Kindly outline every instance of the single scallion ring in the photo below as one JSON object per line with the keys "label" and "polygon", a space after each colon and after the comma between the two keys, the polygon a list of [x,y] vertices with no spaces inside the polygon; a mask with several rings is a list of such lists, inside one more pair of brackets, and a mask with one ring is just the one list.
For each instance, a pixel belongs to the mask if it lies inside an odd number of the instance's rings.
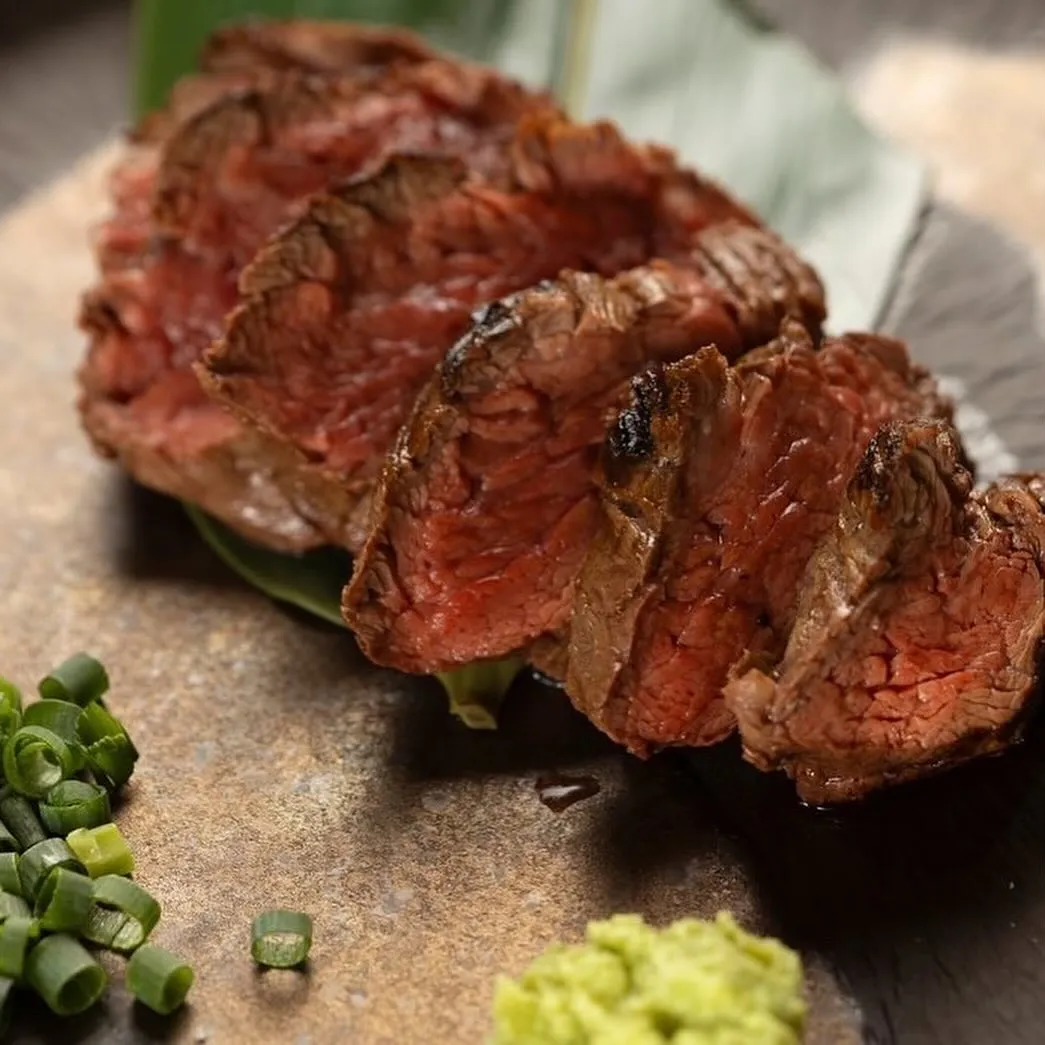
{"label": "single scallion ring", "polygon": [[39,936],[40,928],[38,921],[30,917],[12,915],[4,920],[0,928],[0,975],[17,979],[22,977],[26,957],[32,942]]}
{"label": "single scallion ring", "polygon": [[4,742],[3,755],[3,771],[8,784],[16,791],[31,798],[41,798],[58,783],[77,770],[77,757],[64,740],[51,730],[40,726],[22,726]]}
{"label": "single scallion ring", "polygon": [[65,701],[82,707],[94,701],[100,701],[109,688],[109,679],[105,668],[99,661],[85,652],[80,652],[67,659],[38,683],[38,690],[42,698]]}
{"label": "single scallion ring", "polygon": [[52,1011],[59,1015],[68,1016],[79,1014],[94,1005],[105,990],[107,979],[105,972],[86,949],[73,936],[59,933],[45,937],[30,950],[25,965],[25,981],[37,992]]}
{"label": "single scallion ring", "polygon": [[181,1006],[194,981],[194,973],[191,967],[171,952],[151,944],[145,944],[135,951],[127,963],[126,980],[128,989],[142,1003],[159,1014],[168,1015]]}
{"label": "single scallion ring", "polygon": [[26,850],[49,837],[40,822],[32,805],[25,797],[6,788],[0,794],[0,819],[15,838],[22,850]]}
{"label": "single scallion ring", "polygon": [[67,834],[66,841],[92,878],[108,875],[130,875],[136,867],[133,854],[116,824],[104,823],[97,827],[76,829]]}
{"label": "single scallion ring", "polygon": [[114,875],[106,875],[94,881],[94,905],[81,932],[83,938],[111,950],[126,953],[136,950],[148,937],[159,920],[161,912],[160,904],[144,889],[129,879]]}
{"label": "single scallion ring", "polygon": [[56,835],[64,836],[77,829],[96,828],[111,821],[112,817],[108,792],[98,785],[79,780],[65,780],[56,785],[39,804],[40,817],[49,831]]}
{"label": "single scallion ring", "polygon": [[55,867],[63,867],[83,874],[86,869],[63,838],[49,838],[36,844],[21,854],[18,863],[19,876],[22,884],[22,894],[26,900],[33,902],[45,879]]}
{"label": "single scallion ring", "polygon": [[60,931],[77,932],[85,925],[94,903],[94,883],[89,877],[63,867],[56,867],[46,877],[37,892],[34,902],[34,914],[39,919],[40,927],[48,931]]}
{"label": "single scallion ring", "polygon": [[301,965],[307,960],[312,941],[313,926],[311,918],[304,913],[283,909],[274,909],[259,914],[253,921],[251,933],[251,954],[256,964],[273,968],[291,968]]}

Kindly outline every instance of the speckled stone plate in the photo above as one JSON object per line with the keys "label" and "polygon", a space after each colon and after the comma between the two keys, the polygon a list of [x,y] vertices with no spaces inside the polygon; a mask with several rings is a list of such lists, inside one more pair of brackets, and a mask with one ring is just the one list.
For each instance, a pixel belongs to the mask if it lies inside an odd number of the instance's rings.
{"label": "speckled stone plate", "polygon": [[[807,957],[813,1013],[809,1042],[1039,1043],[1045,1021],[1045,747],[1040,730],[1011,755],[829,815],[799,808],[787,784],[744,767],[733,747],[639,764],[612,748],[548,688],[517,686],[498,734],[468,732],[447,716],[436,685],[372,668],[341,631],[284,610],[242,585],[207,551],[176,506],[134,489],[91,454],[76,425],[71,374],[83,346],[72,324],[76,295],[92,274],[84,230],[103,205],[102,175],[112,154],[97,154],[0,221],[0,630],[3,671],[26,685],[71,650],[89,647],[111,666],[114,699],[144,754],[120,820],[138,855],[141,880],[165,905],[157,941],[191,958],[198,974],[190,1008],[167,1024],[133,1010],[118,983],[104,1006],[71,1028],[28,1006],[13,1041],[124,1044],[161,1040],[216,1045],[435,1045],[483,1041],[494,972],[519,969],[550,940],[579,935],[588,919],[635,909],[658,921],[730,908],[751,928],[782,933]],[[955,176],[927,215],[886,324],[910,340],[916,356],[948,377],[963,406],[959,418],[983,471],[1045,465],[1040,399],[1045,361],[1037,323],[1036,231],[1006,217],[995,201],[1011,182],[997,148],[956,159],[938,125],[955,119],[953,100],[909,104],[892,129]],[[275,904],[307,909],[315,918],[315,946],[307,973],[256,973],[248,957],[249,920],[255,911]],[[860,69],[859,95],[869,111],[884,109],[907,61],[958,62],[962,77],[998,78],[960,48],[941,54],[901,48]],[[546,772],[594,776],[600,793],[558,815],[539,802],[534,781]],[[1024,170],[1043,167],[1045,147],[1022,130],[1034,105],[1009,111],[1010,141],[1025,143]],[[1045,85],[1045,64],[1006,71]]]}

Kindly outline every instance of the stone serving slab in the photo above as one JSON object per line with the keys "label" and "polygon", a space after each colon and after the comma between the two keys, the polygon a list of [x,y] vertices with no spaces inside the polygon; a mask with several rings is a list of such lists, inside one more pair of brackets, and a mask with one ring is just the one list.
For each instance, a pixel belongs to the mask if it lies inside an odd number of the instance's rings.
{"label": "stone serving slab", "polygon": [[[119,818],[138,855],[141,880],[165,905],[156,940],[190,958],[198,974],[191,1006],[172,1022],[153,1020],[132,1009],[118,984],[97,1012],[70,1027],[29,1006],[12,1040],[125,1044],[155,1041],[224,1045],[435,1045],[483,1041],[494,973],[519,969],[550,940],[577,937],[589,919],[634,909],[658,921],[730,908],[752,929],[784,933],[808,958],[815,1045],[859,1042],[1039,1043],[1045,1021],[1045,753],[1041,730],[1011,756],[884,797],[856,811],[827,815],[797,807],[787,785],[746,768],[732,748],[639,764],[614,750],[549,690],[527,683],[514,690],[499,733],[469,733],[447,716],[436,685],[372,668],[344,633],[282,610],[242,585],[204,548],[177,507],[134,488],[90,453],[76,425],[72,372],[83,346],[73,324],[77,294],[92,276],[85,232],[104,207],[103,178],[113,153],[107,146],[0,218],[0,670],[27,686],[69,652],[89,647],[111,667],[114,705],[133,733],[144,756]],[[1045,136],[1031,134],[1045,83],[1045,57],[984,55],[965,44],[925,44],[912,33],[851,65],[855,91],[870,117],[914,146],[943,174],[887,319],[962,400],[960,419],[983,472],[1045,465],[1041,401],[1045,370],[1037,297],[1045,230],[1031,178],[1018,201],[1011,174],[1044,166]],[[249,922],[255,911],[280,904],[310,911],[316,944],[306,973],[256,973],[249,959]],[[599,794],[557,815],[539,802],[534,781],[545,772],[592,775]],[[928,62],[949,71],[936,97],[905,94],[913,69]],[[992,135],[990,147],[970,150],[956,128],[959,117]]]}

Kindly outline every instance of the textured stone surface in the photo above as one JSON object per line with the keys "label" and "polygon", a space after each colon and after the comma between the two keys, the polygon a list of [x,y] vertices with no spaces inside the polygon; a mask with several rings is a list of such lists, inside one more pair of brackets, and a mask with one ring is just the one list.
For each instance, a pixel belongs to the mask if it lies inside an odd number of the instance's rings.
{"label": "textured stone surface", "polygon": [[[114,669],[114,700],[144,750],[140,771],[120,818],[140,857],[141,879],[166,905],[157,940],[186,954],[200,975],[191,1008],[168,1028],[131,1011],[120,992],[74,1032],[38,1013],[15,1041],[122,1043],[154,1041],[323,1045],[345,1042],[433,1045],[482,1041],[493,972],[519,968],[550,939],[577,935],[586,920],[620,909],[642,910],[658,920],[730,907],[755,929],[773,929],[762,898],[775,866],[749,866],[749,851],[720,828],[720,797],[669,762],[642,767],[616,754],[548,692],[517,692],[500,735],[469,734],[446,718],[434,686],[369,668],[342,634],[278,609],[240,585],[206,552],[174,507],[129,488],[90,454],[75,425],[71,373],[82,347],[72,324],[76,292],[91,275],[83,233],[101,198],[99,156],[0,220],[0,663],[0,669],[27,684],[66,653],[87,645]],[[888,122],[903,68],[889,62],[969,58],[970,52],[901,50],[869,63],[872,45],[900,31],[928,32],[938,7],[949,34],[992,41],[1033,40],[1045,19],[1035,5],[959,5],[841,2],[826,9],[816,0],[766,2],[831,60],[866,73],[859,81],[870,114],[940,163],[950,199],[1009,228],[1002,234],[946,205],[932,209],[888,319],[923,359],[959,380],[973,410],[1002,436],[1001,448],[986,438],[983,456],[997,461],[1013,450],[1023,465],[1045,465],[1040,394],[1044,365],[1032,251],[1043,247],[1033,217],[1020,221],[1002,144],[965,152],[957,99],[967,98],[970,80]],[[0,66],[8,103],[0,129],[0,196],[17,195],[119,119],[115,67],[125,53],[113,19],[108,31],[51,49]],[[255,975],[246,953],[250,916],[273,903],[308,909],[317,921],[310,973]],[[1013,128],[1022,122],[1016,101],[1027,94],[1027,129],[1040,119],[1040,105],[1016,83],[1039,74],[1032,58],[997,67],[992,60],[961,65],[999,98]],[[815,1043],[855,1042],[852,1017],[819,959],[811,959]],[[603,785],[600,795],[556,817],[535,799],[533,778],[545,769],[593,772]],[[1041,168],[1045,144],[1029,132],[1019,139],[1022,170]],[[975,193],[953,187],[954,161],[975,166]]]}
{"label": "textured stone surface", "polygon": [[[208,554],[175,506],[131,488],[89,452],[74,417],[72,372],[82,347],[72,322],[77,292],[90,278],[85,225],[101,206],[106,150],[0,221],[0,560],[2,671],[27,686],[68,652],[88,647],[110,665],[114,704],[144,753],[120,821],[138,856],[141,880],[165,905],[157,940],[190,958],[199,974],[191,1008],[163,1036],[218,1045],[337,1045],[349,1041],[419,1045],[482,1041],[496,971],[518,970],[551,939],[577,937],[588,920],[622,910],[640,910],[658,922],[730,908],[754,929],[770,929],[734,844],[721,833],[690,775],[634,763],[607,744],[554,693],[536,688],[516,693],[501,733],[469,733],[448,717],[436,685],[376,670],[363,660],[346,634],[281,610],[236,581]],[[256,974],[248,954],[249,920],[261,908],[282,905],[310,911],[316,922],[310,972]],[[603,786],[599,795],[557,816],[538,802],[533,781],[540,770],[592,772]],[[76,1040],[93,1043],[152,1041],[155,1025],[133,1017],[118,991]],[[810,973],[818,1029],[812,1041],[854,1042],[850,1014],[821,966]],[[40,1018],[15,1041],[68,1041],[54,1020]]]}

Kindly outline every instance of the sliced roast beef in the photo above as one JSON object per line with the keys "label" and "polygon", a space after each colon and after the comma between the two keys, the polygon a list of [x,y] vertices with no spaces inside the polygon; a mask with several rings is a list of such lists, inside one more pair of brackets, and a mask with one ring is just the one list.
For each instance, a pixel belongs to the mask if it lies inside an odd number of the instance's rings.
{"label": "sliced roast beef", "polygon": [[172,135],[164,150],[153,196],[153,216],[160,231],[181,237],[192,252],[215,252],[242,268],[272,231],[295,216],[294,205],[340,178],[372,174],[385,156],[397,151],[466,157],[470,170],[500,174],[507,166],[505,146],[517,122],[527,114],[559,114],[547,96],[527,89],[484,67],[451,60],[432,60],[353,70],[351,75],[325,76],[296,72],[264,81],[252,90],[235,93],[204,109]]}
{"label": "sliced roast beef", "polygon": [[802,798],[817,804],[858,798],[874,788],[920,776],[976,756],[999,751],[1018,736],[1035,692],[1035,673],[1045,620],[1045,480],[1027,477],[1003,480],[982,492],[971,492],[971,478],[959,461],[954,431],[942,423],[917,422],[886,426],[872,442],[854,474],[835,523],[809,565],[799,596],[797,622],[781,663],[767,674],[754,666],[729,683],[726,700],[737,717],[747,757],[763,769],[783,768],[793,777]]}
{"label": "sliced roast beef", "polygon": [[902,344],[885,338],[854,336],[827,340],[818,353],[801,327],[789,323],[778,342],[746,356],[727,374],[705,354],[647,374],[636,384],[634,403],[611,429],[602,474],[603,517],[577,583],[566,686],[575,705],[611,736],[641,756],[662,745],[699,745],[721,740],[735,725],[721,695],[731,667],[747,652],[779,655],[794,622],[796,586],[817,543],[832,525],[849,476],[877,428],[887,420],[948,413],[925,372],[912,365]]}
{"label": "sliced roast beef", "polygon": [[573,584],[598,517],[593,471],[607,428],[626,399],[629,378],[651,360],[674,360],[713,342],[730,358],[773,337],[786,314],[800,319],[818,335],[824,297],[815,275],[769,232],[748,226],[724,225],[703,232],[685,266],[660,261],[611,278],[570,272],[487,307],[426,385],[385,469],[371,521],[371,532],[344,598],[345,617],[370,659],[408,671],[427,673],[529,647],[536,639],[556,634],[570,614]]}
{"label": "sliced roast beef", "polygon": [[629,145],[609,123],[581,126],[555,119],[534,118],[523,121],[508,151],[509,169],[501,176],[480,176],[454,161],[398,156],[377,176],[316,197],[303,218],[274,241],[243,274],[244,305],[232,316],[225,339],[206,356],[205,380],[212,391],[254,423],[296,449],[303,461],[294,496],[303,515],[333,542],[357,550],[365,536],[368,499],[397,432],[439,360],[468,327],[472,312],[479,306],[572,268],[610,275],[656,257],[685,258],[702,228],[728,220],[756,222],[716,187],[679,168],[669,152]]}
{"label": "sliced roast beef", "polygon": [[[506,167],[506,144],[518,119],[528,112],[549,112],[545,96],[526,91],[489,70],[414,53],[402,34],[329,27],[337,46],[322,44],[329,36],[288,26],[225,34],[210,50],[211,77],[234,78],[239,89],[200,109],[176,94],[176,116],[156,127],[136,158],[121,165],[115,193],[118,209],[98,244],[104,278],[85,298],[81,323],[92,339],[81,373],[83,423],[101,452],[117,457],[139,482],[195,502],[251,538],[289,551],[321,543],[324,537],[295,510],[285,491],[296,457],[243,426],[204,393],[191,366],[222,331],[224,318],[236,303],[239,269],[271,232],[296,213],[304,197],[330,180],[363,173],[391,152],[408,146],[464,156],[482,169]],[[336,59],[362,62],[362,66],[335,74],[325,71]],[[270,62],[259,72],[250,61]],[[156,210],[165,227],[157,232]]]}

